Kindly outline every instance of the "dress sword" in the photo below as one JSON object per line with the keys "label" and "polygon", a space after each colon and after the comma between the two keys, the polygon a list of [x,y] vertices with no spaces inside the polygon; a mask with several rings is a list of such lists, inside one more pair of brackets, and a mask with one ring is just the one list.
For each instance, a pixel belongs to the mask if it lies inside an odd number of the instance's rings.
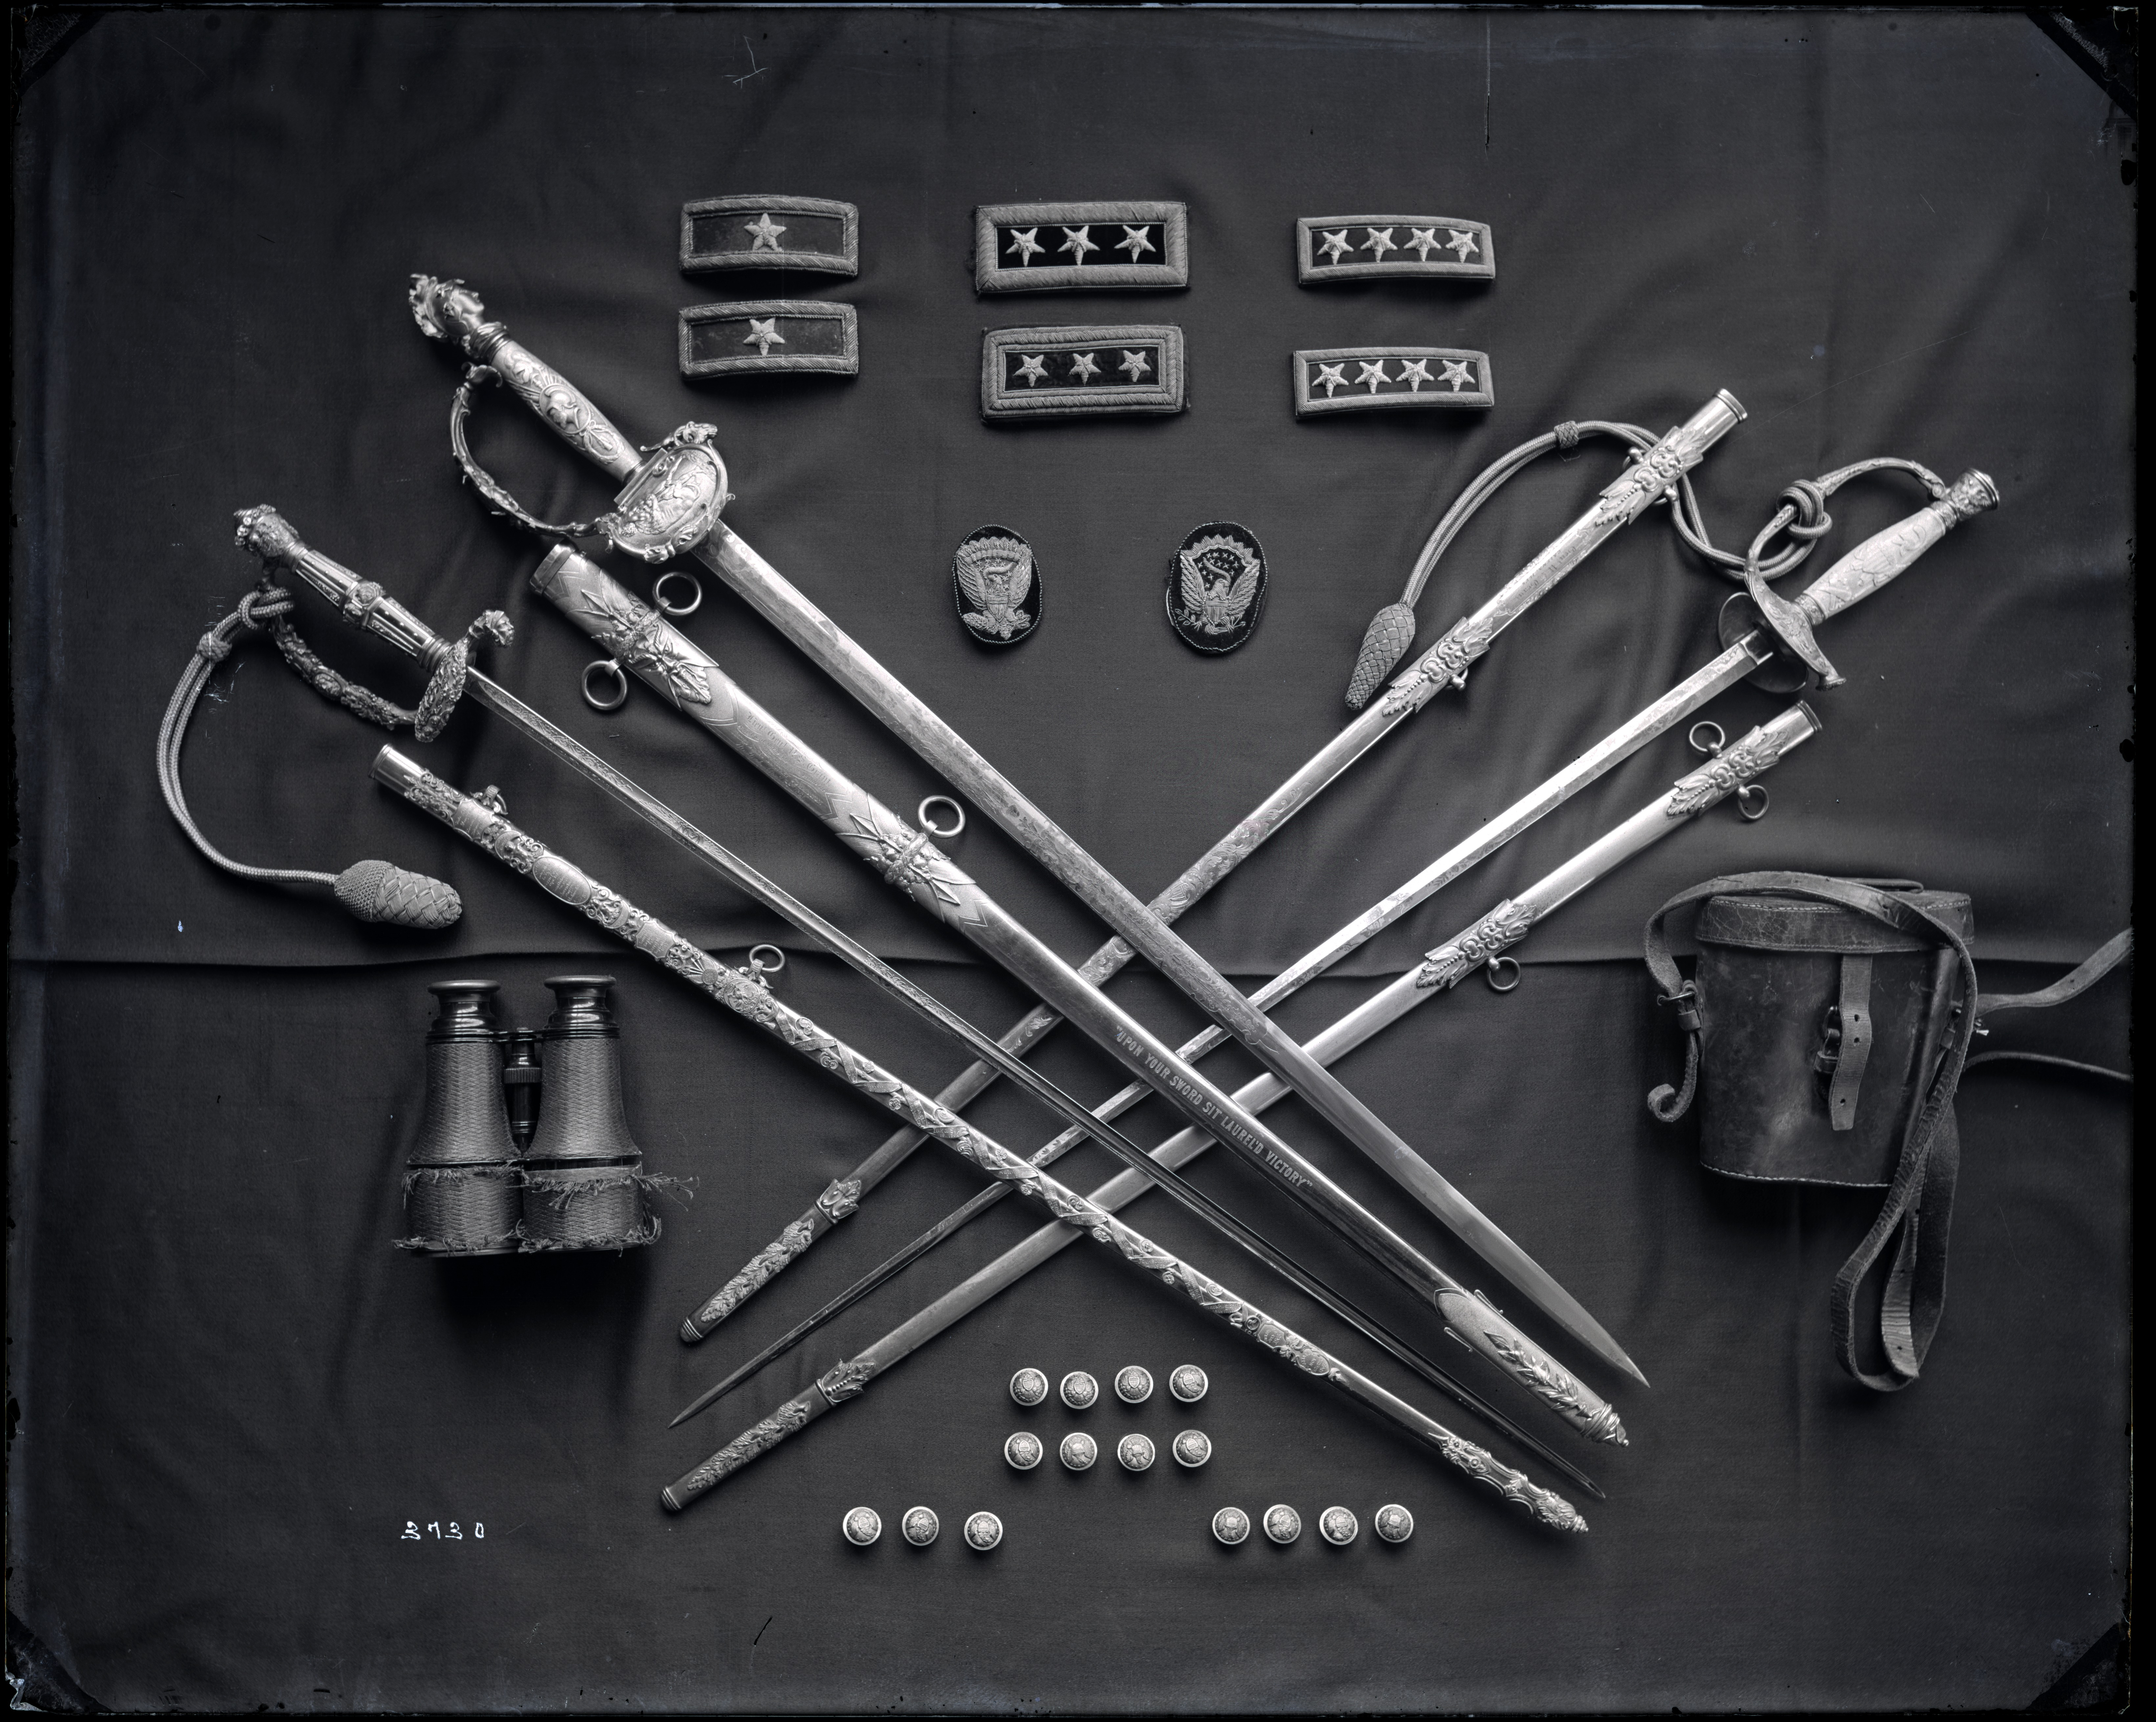
{"label": "dress sword", "polygon": [[[1410,1432],[1472,1478],[1486,1483],[1552,1528],[1584,1532],[1585,1522],[1570,1504],[1455,1434],[1036,1169],[778,1000],[759,979],[724,966],[667,926],[545,847],[495,809],[458,791],[393,748],[383,747],[373,763],[376,778],[464,837],[737,1014],[890,1110],[909,1118],[989,1176],[1004,1181],[1306,1374],[1322,1380]],[[662,1493],[664,1504],[675,1510],[799,1423],[784,1411]],[[861,1391],[868,1375],[843,1366],[821,1378],[814,1390],[829,1406]],[[1182,1199],[1189,1188],[1158,1162],[1138,1156],[1145,1175]],[[1463,1297],[1448,1318],[1481,1324],[1496,1313],[1481,1299]]]}

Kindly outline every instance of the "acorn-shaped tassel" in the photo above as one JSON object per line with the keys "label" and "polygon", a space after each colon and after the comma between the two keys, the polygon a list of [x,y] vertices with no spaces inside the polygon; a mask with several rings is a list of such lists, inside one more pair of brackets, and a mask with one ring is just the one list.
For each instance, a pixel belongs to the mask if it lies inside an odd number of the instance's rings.
{"label": "acorn-shaped tassel", "polygon": [[1414,611],[1405,603],[1394,603],[1378,611],[1366,631],[1347,693],[1347,702],[1351,710],[1361,710],[1412,645],[1417,630]]}

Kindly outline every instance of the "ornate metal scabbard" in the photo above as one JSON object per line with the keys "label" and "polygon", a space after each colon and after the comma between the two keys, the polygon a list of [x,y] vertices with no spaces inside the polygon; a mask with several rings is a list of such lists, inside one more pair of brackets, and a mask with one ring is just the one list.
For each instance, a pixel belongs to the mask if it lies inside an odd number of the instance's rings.
{"label": "ornate metal scabbard", "polygon": [[[666,925],[592,878],[475,799],[463,794],[397,752],[384,747],[373,768],[377,778],[481,848],[743,1018],[950,1148],[976,1167],[1116,1252],[1306,1374],[1321,1378],[1409,1426],[1460,1468],[1495,1486],[1558,1529],[1584,1529],[1584,1522],[1569,1505],[1427,1417],[999,1144],[776,999],[756,977],[723,966]],[[861,1390],[874,1370],[850,1364],[825,1375],[815,1390],[833,1405]],[[793,1431],[781,1427],[760,1437],[726,1467],[731,1470]],[[669,1505],[679,1505],[701,1491],[685,1478],[669,1491]]]}

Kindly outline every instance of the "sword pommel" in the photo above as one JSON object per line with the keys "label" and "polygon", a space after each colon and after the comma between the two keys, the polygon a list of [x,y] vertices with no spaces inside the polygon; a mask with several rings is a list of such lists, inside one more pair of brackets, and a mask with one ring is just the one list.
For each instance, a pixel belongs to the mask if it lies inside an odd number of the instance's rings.
{"label": "sword pommel", "polygon": [[476,293],[459,280],[440,279],[415,274],[408,297],[418,326],[429,337],[457,345],[476,362],[486,362],[492,351],[506,336],[506,325],[485,321],[485,307]]}

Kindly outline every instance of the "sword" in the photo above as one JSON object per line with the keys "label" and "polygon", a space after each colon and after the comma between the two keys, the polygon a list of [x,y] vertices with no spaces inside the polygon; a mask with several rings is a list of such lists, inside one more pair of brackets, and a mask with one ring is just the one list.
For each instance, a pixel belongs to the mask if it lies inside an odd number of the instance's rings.
{"label": "sword", "polygon": [[[946,857],[923,830],[910,825],[802,741],[730,679],[716,661],[595,564],[562,545],[542,561],[531,583],[626,669],[666,695],[678,709],[758,768],[818,818],[853,854],[1051,1004],[1192,1122],[1223,1139],[1296,1200],[1425,1300],[1438,1300],[1459,1285],[1308,1159],[1241,1108],[1128,1012],[1081,976]],[[1637,1368],[1574,1298],[1403,1143],[1398,1151],[1409,1174],[1443,1199],[1433,1204],[1477,1252],[1598,1354],[1637,1376]],[[682,1324],[685,1339],[703,1337],[701,1311]]]}
{"label": "sword", "polygon": [[[263,506],[238,513],[238,542],[270,568],[298,578],[338,607],[341,615],[427,663],[432,671],[428,702],[438,722],[444,722],[462,693],[470,694],[564,763],[683,846],[759,904],[782,916],[891,996],[1007,1073],[1057,1113],[1098,1139],[1127,1165],[1143,1166],[1147,1159],[1132,1141],[1094,1119],[1079,1103],[846,934],[470,665],[468,641],[449,642],[383,590],[304,543],[275,510]],[[1331,1287],[1253,1233],[1255,1252],[1373,1343],[1599,1495],[1590,1480],[1453,1375]],[[818,1200],[817,1212],[835,1219],[850,1212],[860,1190],[844,1180],[835,1180]],[[1622,1437],[1614,1412],[1607,1412],[1606,1429]],[[1219,1209],[1227,1228],[1249,1229]]]}
{"label": "sword", "polygon": [[[1449,882],[1645,744],[1748,676],[1764,677],[1774,692],[1794,692],[1806,679],[1776,651],[1787,640],[1776,626],[1737,594],[1723,609],[1724,651],[1453,849],[1252,996],[1253,1005],[1265,1010]],[[1889,583],[1960,521],[1997,502],[1997,492],[1984,474],[1969,471],[1952,487],[1916,463],[1874,460],[1845,466],[1803,486],[1820,505],[1852,478],[1887,467],[1913,473],[1937,500],[1894,526],[1874,534],[1838,561],[1793,607],[1808,625],[1839,613]],[[759,1252],[690,1321],[706,1334],[836,1226],[841,1216],[814,1205]],[[1169,919],[1195,901],[1260,840],[1245,833],[1278,829],[1270,810],[1296,790],[1307,768],[1154,902],[1154,909]],[[846,1175],[864,1197],[911,1155],[924,1139],[901,1128]],[[976,1063],[939,1093],[939,1102],[955,1109],[966,1105],[995,1080],[992,1069]],[[1025,1051],[1061,1020],[1045,1005],[1026,1016],[1000,1042],[1009,1051]],[[1096,984],[1114,974],[1132,954],[1121,940],[1111,940],[1079,972]],[[1798,511],[1786,506],[1758,534],[1747,562],[1754,568],[1766,544]],[[1178,1050],[1192,1061],[1219,1046],[1226,1036],[1214,1026]],[[1128,1088],[1101,1115],[1114,1116],[1142,1092]],[[1807,511],[1825,522],[1821,507]]]}
{"label": "sword", "polygon": [[[1076,1226],[1306,1374],[1320,1377],[1415,1434],[1468,1474],[1490,1484],[1554,1528],[1584,1531],[1585,1523],[1568,1504],[1457,1436],[1032,1166],[776,999],[756,978],[725,967],[670,928],[555,854],[490,808],[460,793],[391,747],[382,748],[373,763],[376,778],[457,832],[739,1015],[952,1148],[962,1158]],[[666,1505],[677,1509],[773,1441],[721,1453],[662,1493]],[[814,1389],[829,1406],[862,1391],[871,1371],[828,1371]],[[1462,1294],[1460,1309],[1446,1313],[1489,1333],[1486,1304]],[[1178,1195],[1194,1190],[1142,1154],[1138,1164]]]}
{"label": "sword", "polygon": [[[716,517],[726,500],[724,465],[710,449],[710,427],[684,426],[642,459],[568,381],[514,342],[462,284],[416,276],[410,297],[416,321],[429,337],[454,342],[489,375],[499,376],[570,444],[626,483],[614,509],[590,525],[619,547],[654,562],[692,551],[1106,921],[1127,941],[1385,1171],[1594,1350],[1642,1380],[1636,1368],[1549,1277],[1492,1226],[1378,1117],[1314,1061],[973,749]],[[1639,457],[1595,504],[1473,616],[1464,619],[1394,683],[1385,699],[1342,733],[1365,738],[1339,748],[1339,763],[1316,780],[1320,784],[1444,686],[1462,686],[1467,669],[1501,631],[1620,527],[1639,517],[1744,415],[1742,406],[1725,391]],[[468,378],[453,418],[453,440],[468,475],[495,505],[552,537],[563,532],[534,521],[470,460],[461,429],[472,380]]]}
{"label": "sword", "polygon": [[[1820,727],[1810,707],[1800,702],[1727,748],[1579,855],[1426,955],[1424,962],[1304,1044],[1311,1055],[1331,1065],[1419,1005],[1455,985],[1477,965],[1491,970],[1530,928],[1613,868],[1732,794],[1739,794]],[[999,1202],[1007,1189],[995,1185],[981,1192],[694,1400],[671,1421],[673,1427],[702,1411]],[[871,1348],[886,1367],[1029,1273],[1074,1240],[1067,1229],[1052,1225],[988,1265]],[[1319,969],[1307,966],[1322,953],[1335,960],[1410,907],[1404,890],[1354,921],[1252,999],[1267,1010]],[[1204,1133],[1187,1128],[1152,1151],[1152,1159],[1181,1169],[1212,1145]],[[1092,1192],[1088,1200],[1116,1212],[1143,1191],[1144,1182],[1127,1170]],[[1288,1091],[1268,1074],[1238,1088],[1236,1100],[1255,1113],[1272,1105]],[[1045,1168],[1086,1139],[1085,1131],[1066,1131],[1032,1155],[1029,1164]],[[1133,1085],[1096,1109],[1096,1117],[1112,1119],[1147,1092]],[[1183,1046],[1185,1056],[1198,1056],[1219,1039],[1211,1031]]]}

